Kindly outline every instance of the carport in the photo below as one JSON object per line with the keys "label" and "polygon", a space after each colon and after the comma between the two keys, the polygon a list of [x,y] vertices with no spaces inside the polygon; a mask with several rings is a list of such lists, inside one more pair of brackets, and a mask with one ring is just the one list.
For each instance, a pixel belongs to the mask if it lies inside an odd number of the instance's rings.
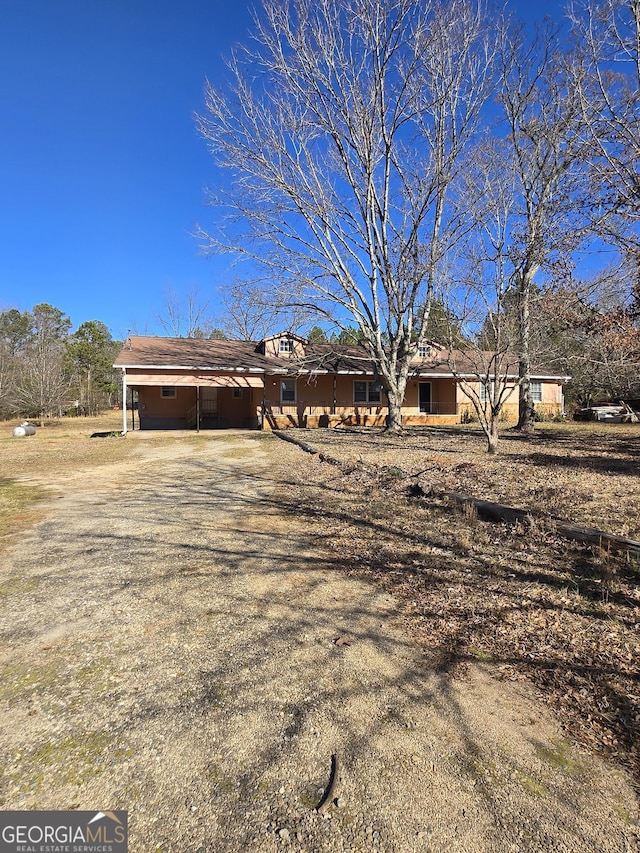
{"label": "carport", "polygon": [[[123,400],[127,400],[133,391],[137,392],[139,428],[143,430],[164,429],[192,429],[259,428],[264,388],[264,375],[249,375],[229,372],[225,374],[198,373],[183,371],[146,372],[133,368],[123,369],[122,378]],[[123,433],[128,431],[126,408],[123,408]]]}

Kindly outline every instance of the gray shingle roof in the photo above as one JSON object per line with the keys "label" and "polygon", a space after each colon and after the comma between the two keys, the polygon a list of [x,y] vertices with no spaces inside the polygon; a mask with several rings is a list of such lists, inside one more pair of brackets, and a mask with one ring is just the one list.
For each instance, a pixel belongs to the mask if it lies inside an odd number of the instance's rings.
{"label": "gray shingle roof", "polygon": [[[375,373],[373,362],[363,347],[326,344],[306,344],[304,358],[269,357],[261,353],[261,342],[241,341],[228,341],[145,336],[130,336],[115,361],[115,366],[129,368],[179,368],[212,371],[245,371],[251,373],[338,373],[371,375]],[[473,375],[478,372],[471,357],[463,352],[434,349],[432,357],[414,361],[412,368],[413,375],[438,377],[452,375],[452,363],[459,375]],[[551,369],[539,366],[532,373],[532,379],[553,378],[560,381],[569,377],[560,376]],[[511,375],[518,375],[517,356],[511,356],[501,365]]]}

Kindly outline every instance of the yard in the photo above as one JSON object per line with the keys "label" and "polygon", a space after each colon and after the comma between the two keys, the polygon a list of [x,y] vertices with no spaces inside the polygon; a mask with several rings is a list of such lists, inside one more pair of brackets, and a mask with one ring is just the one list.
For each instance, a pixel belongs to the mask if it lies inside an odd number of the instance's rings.
{"label": "yard", "polygon": [[407,628],[434,666],[452,672],[472,660],[489,661],[501,679],[531,679],[561,718],[569,735],[633,768],[640,780],[640,628],[640,565],[632,560],[560,538],[544,523],[528,526],[487,523],[442,497],[443,493],[454,492],[551,515],[640,541],[640,425],[542,424],[530,440],[509,429],[503,433],[499,457],[488,456],[479,431],[465,428],[416,428],[395,439],[374,430],[307,431],[303,440],[342,465],[328,465],[317,457],[292,474],[291,510],[305,515],[344,556],[349,572],[375,581],[402,599]]}
{"label": "yard", "polygon": [[[506,430],[498,458],[486,455],[482,437],[474,428],[418,429],[396,439],[374,430],[292,430],[288,434],[322,453],[314,456],[268,433],[238,432],[117,434],[120,416],[63,421],[22,439],[0,436],[0,593],[3,672],[0,801],[3,808],[127,808],[133,853],[198,851],[352,850],[405,853],[448,848],[497,853],[514,846],[528,851],[629,851],[637,841],[637,801],[620,767],[640,782],[639,593],[637,564],[560,538],[542,520],[529,526],[486,523],[448,503],[442,493],[454,491],[548,513],[639,539],[638,427],[561,424],[541,427],[531,441]],[[340,806],[323,819],[316,812],[334,752],[341,756]]]}

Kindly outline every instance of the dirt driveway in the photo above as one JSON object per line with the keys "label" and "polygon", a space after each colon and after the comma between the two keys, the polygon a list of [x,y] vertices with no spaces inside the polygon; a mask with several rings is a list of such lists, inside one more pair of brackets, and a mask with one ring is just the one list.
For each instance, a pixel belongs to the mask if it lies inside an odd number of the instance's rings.
{"label": "dirt driveway", "polygon": [[[131,853],[250,851],[500,851],[633,851],[637,844],[636,801],[625,774],[573,748],[527,687],[494,681],[489,670],[472,668],[465,680],[452,682],[427,671],[397,620],[394,599],[341,573],[341,560],[280,504],[279,472],[298,461],[300,451],[268,435],[215,435],[163,445],[130,436],[131,448],[127,461],[60,479],[46,517],[2,557],[0,583],[2,649],[0,806],[5,809],[128,809]],[[327,785],[334,753],[340,758],[339,802],[323,817],[314,811]]]}

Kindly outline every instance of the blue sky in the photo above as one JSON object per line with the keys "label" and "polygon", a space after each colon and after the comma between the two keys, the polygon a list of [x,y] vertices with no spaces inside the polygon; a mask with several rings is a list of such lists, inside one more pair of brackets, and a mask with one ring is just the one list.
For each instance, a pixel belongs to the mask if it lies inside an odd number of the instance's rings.
{"label": "blue sky", "polygon": [[216,78],[223,70],[221,56],[244,37],[250,24],[249,3],[242,0],[203,2],[162,2],[147,0],[0,0],[0,308],[28,309],[39,302],[49,302],[69,314],[75,326],[89,319],[101,319],[118,338],[132,328],[144,333],[158,331],[155,316],[163,310],[166,290],[197,290],[205,300],[226,268],[219,260],[202,258],[191,232],[195,222],[210,213],[204,206],[204,188],[213,181],[213,163],[195,129],[193,114],[202,107],[204,78]]}
{"label": "blue sky", "polygon": [[[201,301],[210,300],[210,312],[216,314],[215,288],[234,277],[227,260],[203,257],[191,233],[197,220],[207,222],[213,211],[205,207],[205,188],[215,181],[213,162],[196,130],[193,115],[202,108],[204,80],[216,80],[224,71],[223,59],[237,42],[244,41],[251,22],[249,0],[0,0],[0,311],[14,306],[24,311],[41,302],[49,302],[70,316],[75,328],[86,320],[103,320],[117,339],[125,337],[128,329],[141,334],[163,333],[157,317],[164,312],[167,292],[198,292]],[[541,17],[548,12],[558,16],[563,4],[554,0],[509,3]]]}

